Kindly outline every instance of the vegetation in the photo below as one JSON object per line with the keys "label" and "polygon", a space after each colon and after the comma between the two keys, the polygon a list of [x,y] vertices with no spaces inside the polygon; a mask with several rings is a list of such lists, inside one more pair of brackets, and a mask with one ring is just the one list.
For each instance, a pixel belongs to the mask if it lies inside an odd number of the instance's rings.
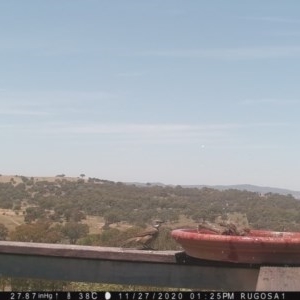
{"label": "vegetation", "polygon": [[250,227],[258,229],[283,230],[300,230],[300,201],[289,195],[285,196],[271,193],[263,195],[246,191],[232,190],[220,191],[208,188],[201,189],[166,186],[155,186],[147,185],[142,187],[93,178],[86,180],[82,179],[83,175],[74,181],[56,177],[54,181],[42,181],[20,176],[21,181],[12,180],[6,183],[0,183],[0,210],[12,210],[17,214],[24,216],[24,223],[8,234],[0,226],[0,233],[4,235],[2,239],[16,239],[17,232],[29,228],[34,231],[34,223],[42,232],[46,227],[50,231],[56,225],[55,229],[60,231],[64,240],[67,236],[71,244],[88,235],[90,229],[84,226],[87,217],[101,217],[104,224],[98,226],[99,234],[103,234],[103,229],[110,229],[111,225],[115,225],[116,230],[124,231],[122,224],[139,227],[144,227],[156,218],[163,219],[166,223],[165,227],[174,228],[181,225],[178,221],[184,217],[187,221],[185,225],[195,226],[201,220],[213,221],[217,217],[224,217],[229,213],[239,212],[247,216]]}
{"label": "vegetation", "polygon": [[[229,214],[233,215],[237,213],[247,216],[250,228],[283,231],[300,231],[300,201],[289,195],[285,196],[271,193],[263,195],[247,191],[232,190],[220,191],[209,188],[184,188],[180,186],[154,186],[150,185],[140,186],[131,185],[94,178],[84,178],[86,174],[81,174],[77,180],[69,180],[63,174],[57,176],[51,181],[19,176],[8,181],[0,183],[0,226],[0,240],[6,240],[36,242],[80,244],[85,245],[120,246],[122,242],[142,229],[154,219],[158,218],[165,221],[158,238],[155,242],[154,248],[161,250],[179,249],[177,245],[170,236],[170,231],[175,228],[184,227],[191,227],[195,228],[200,221],[213,221],[217,218],[225,218]],[[23,284],[28,287],[30,283],[15,280],[10,282],[11,286],[18,284],[20,288]],[[52,290],[55,286],[62,290],[65,283],[59,284],[53,282],[47,283]],[[8,283],[8,278],[2,278],[2,286]],[[90,219],[97,220],[91,224]],[[6,224],[9,220],[14,223]]]}

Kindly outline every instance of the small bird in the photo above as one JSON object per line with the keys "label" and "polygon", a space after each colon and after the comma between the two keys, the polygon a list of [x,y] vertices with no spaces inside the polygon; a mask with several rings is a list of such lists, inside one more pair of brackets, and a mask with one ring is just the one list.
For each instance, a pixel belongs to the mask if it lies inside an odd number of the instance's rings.
{"label": "small bird", "polygon": [[160,220],[154,220],[151,228],[148,229],[140,233],[134,237],[127,239],[123,244],[123,246],[131,243],[135,243],[141,245],[142,245],[143,249],[151,249],[150,245],[157,237],[159,232],[159,228],[164,221]]}

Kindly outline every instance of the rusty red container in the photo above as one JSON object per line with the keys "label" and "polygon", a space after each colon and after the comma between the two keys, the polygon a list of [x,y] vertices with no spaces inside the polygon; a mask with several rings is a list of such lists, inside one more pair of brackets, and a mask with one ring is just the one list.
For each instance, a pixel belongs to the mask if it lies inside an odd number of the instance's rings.
{"label": "rusty red container", "polygon": [[183,248],[187,255],[196,258],[208,260],[239,263],[262,264],[291,264],[300,265],[300,232],[280,232],[260,230],[251,230],[247,236],[234,236],[214,234],[213,232],[205,231],[200,231],[188,229],[177,229],[172,231],[171,235]]}

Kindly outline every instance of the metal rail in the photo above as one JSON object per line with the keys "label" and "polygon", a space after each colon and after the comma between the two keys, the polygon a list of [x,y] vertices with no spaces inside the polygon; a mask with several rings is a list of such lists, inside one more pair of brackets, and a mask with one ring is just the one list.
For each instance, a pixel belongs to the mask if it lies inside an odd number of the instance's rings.
{"label": "metal rail", "polygon": [[182,252],[172,251],[149,251],[107,247],[33,243],[0,241],[0,275],[12,277],[35,278],[55,280],[103,283],[168,287],[181,288],[188,288],[200,290],[228,290],[232,291],[255,290],[259,272],[259,268],[255,266],[230,264],[215,264],[191,259]]}

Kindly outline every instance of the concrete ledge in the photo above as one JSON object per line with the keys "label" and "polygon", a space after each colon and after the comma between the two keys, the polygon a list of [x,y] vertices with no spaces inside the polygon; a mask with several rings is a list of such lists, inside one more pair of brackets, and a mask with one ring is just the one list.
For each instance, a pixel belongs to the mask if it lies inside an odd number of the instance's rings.
{"label": "concrete ledge", "polygon": [[2,276],[35,278],[55,280],[108,283],[153,286],[191,288],[199,290],[223,290],[238,291],[245,290],[249,291],[255,290],[258,276],[259,269],[255,268],[231,266],[209,265],[200,263],[196,265],[178,263],[175,256],[181,252],[171,251],[150,251],[105,247],[96,247],[72,245],[9,242],[1,241],[0,246],[0,272]]}
{"label": "concrete ledge", "polygon": [[299,292],[300,288],[300,267],[261,267],[260,270],[257,285],[257,291],[295,291]]}
{"label": "concrete ledge", "polygon": [[176,263],[175,255],[179,251],[161,251],[139,250],[125,248],[90,246],[86,246],[63,244],[27,243],[29,242],[12,242],[0,241],[0,254],[12,254],[33,255],[46,256],[70,258],[78,258],[97,259],[112,260],[152,262],[171,263]]}

